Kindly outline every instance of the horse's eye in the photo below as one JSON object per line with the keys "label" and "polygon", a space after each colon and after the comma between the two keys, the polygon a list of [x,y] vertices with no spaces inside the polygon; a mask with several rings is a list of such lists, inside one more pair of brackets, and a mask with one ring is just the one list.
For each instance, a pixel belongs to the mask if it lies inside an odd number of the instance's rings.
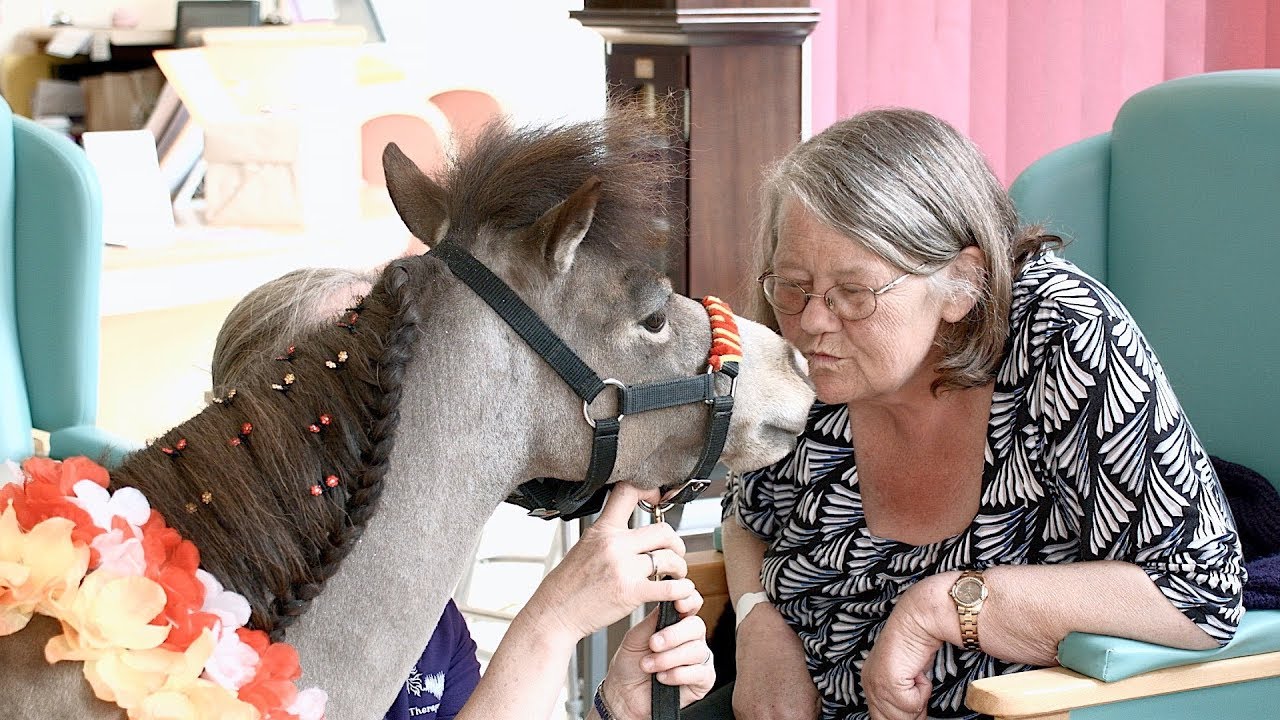
{"label": "horse's eye", "polygon": [[642,324],[646,330],[652,333],[658,333],[665,327],[667,318],[666,317],[665,311],[660,310],[648,316],[644,319]]}

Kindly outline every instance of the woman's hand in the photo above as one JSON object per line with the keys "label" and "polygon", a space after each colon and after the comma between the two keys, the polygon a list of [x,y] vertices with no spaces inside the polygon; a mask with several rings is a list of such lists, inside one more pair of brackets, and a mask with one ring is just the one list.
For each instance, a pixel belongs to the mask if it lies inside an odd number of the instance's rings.
{"label": "woman's hand", "polygon": [[707,644],[705,624],[696,614],[703,604],[702,596],[695,592],[690,596],[676,601],[675,606],[683,619],[655,634],[657,611],[650,612],[644,620],[628,631],[614,656],[601,689],[604,700],[613,715],[620,720],[641,720],[651,717],[651,678],[654,673],[663,684],[680,687],[680,702],[681,708],[705,696],[712,688],[715,678],[711,652]]}
{"label": "woman's hand", "polygon": [[921,720],[926,717],[932,686],[927,674],[943,642],[931,629],[935,619],[934,607],[924,600],[927,593],[938,590],[936,577],[920,582],[904,593],[891,613],[862,667],[861,681],[872,720]]}
{"label": "woman's hand", "polygon": [[[685,545],[669,524],[661,523],[630,530],[627,524],[641,495],[637,489],[618,483],[611,492],[597,521],[587,529],[558,565],[545,578],[521,612],[536,620],[542,627],[575,643],[580,639],[627,616],[633,609],[647,603],[686,598],[695,594],[693,583],[686,578]],[[652,580],[655,569],[659,575],[674,579]]]}
{"label": "woman's hand", "polygon": [[742,720],[815,720],[821,715],[819,694],[809,673],[800,639],[776,609],[765,602],[754,606],[738,628],[736,653],[737,673],[732,702],[735,717]]}

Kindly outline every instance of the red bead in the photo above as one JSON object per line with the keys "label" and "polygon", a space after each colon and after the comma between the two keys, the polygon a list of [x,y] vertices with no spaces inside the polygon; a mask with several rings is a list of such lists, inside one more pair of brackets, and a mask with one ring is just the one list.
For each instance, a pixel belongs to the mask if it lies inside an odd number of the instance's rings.
{"label": "red bead", "polygon": [[243,443],[239,437],[235,437],[228,440],[230,446],[235,447],[239,446]]}
{"label": "red bead", "polygon": [[176,442],[176,448],[179,450],[184,450],[187,446],[187,439],[183,438]]}
{"label": "red bead", "polygon": [[311,433],[317,433],[321,432],[321,428],[316,424],[312,424],[307,427]]}
{"label": "red bead", "polygon": [[316,484],[318,485],[313,485],[310,489],[310,493],[314,496],[319,496],[324,492],[320,485]]}
{"label": "red bead", "polygon": [[248,422],[244,422],[241,427],[241,435],[247,435],[251,433],[253,429],[253,425]]}
{"label": "red bead", "polygon": [[331,421],[331,417],[327,414],[322,414],[319,418],[320,423],[326,426],[330,425]]}
{"label": "red bead", "polygon": [[331,488],[336,487],[339,483],[339,478],[335,475],[330,475],[326,477],[325,482],[326,485]]}

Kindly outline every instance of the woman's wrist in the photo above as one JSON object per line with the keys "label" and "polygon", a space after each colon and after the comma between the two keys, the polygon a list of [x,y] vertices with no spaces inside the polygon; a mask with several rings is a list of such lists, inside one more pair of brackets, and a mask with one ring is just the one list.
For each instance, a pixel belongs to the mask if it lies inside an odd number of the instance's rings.
{"label": "woman's wrist", "polygon": [[959,627],[959,621],[954,602],[950,594],[952,587],[961,574],[957,571],[949,571],[925,578],[918,582],[903,595],[898,604],[904,615],[903,619],[919,634],[940,643],[962,644]]}
{"label": "woman's wrist", "polygon": [[624,698],[617,694],[608,674],[597,688],[593,701],[593,708],[602,720],[630,720]]}
{"label": "woman's wrist", "polygon": [[506,635],[527,638],[530,643],[544,643],[548,651],[553,653],[572,652],[581,638],[580,633],[566,622],[563,612],[541,603],[536,603],[531,600],[512,622]]}

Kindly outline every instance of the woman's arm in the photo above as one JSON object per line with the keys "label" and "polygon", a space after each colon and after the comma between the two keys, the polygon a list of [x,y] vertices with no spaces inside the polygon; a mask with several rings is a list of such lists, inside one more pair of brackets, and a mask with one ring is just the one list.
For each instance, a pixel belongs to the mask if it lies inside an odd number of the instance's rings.
{"label": "woman's arm", "polygon": [[[478,686],[458,718],[464,720],[520,719],[549,716],[565,678],[570,657],[579,639],[628,615],[633,608],[652,602],[681,600],[697,594],[690,580],[685,579],[684,543],[666,523],[628,530],[627,523],[641,495],[632,487],[620,484],[612,491],[596,523],[592,525],[541,584],[511,624]],[[676,579],[651,580],[655,567],[659,575]]]}
{"label": "woman's arm", "polygon": [[[1124,637],[1171,647],[1198,650],[1217,648],[1217,642],[1168,601],[1140,566],[1112,560],[1053,565],[1025,566],[998,566],[983,572],[989,595],[979,615],[979,642],[984,652],[1007,661],[1043,666],[1056,665],[1057,645],[1072,631]],[[919,582],[904,598],[932,637],[938,641],[961,645],[958,615],[949,592],[960,573],[942,573]]]}
{"label": "woman's arm", "polygon": [[761,573],[766,543],[741,526],[735,516],[731,515],[722,522],[722,539],[725,561],[725,569],[731,602],[735,607],[743,594],[762,591]]}
{"label": "woman's arm", "polygon": [[[1056,565],[1000,566],[983,571],[989,594],[977,618],[980,650],[1003,661],[1043,666],[1057,665],[1057,644],[1071,631],[1117,636],[1173,647],[1201,650],[1217,647],[1217,642],[1169,602],[1142,568],[1124,561],[1096,561]],[[872,717],[878,720],[914,720],[923,716],[932,687],[925,677],[943,643],[962,646],[959,617],[949,592],[960,572],[947,572],[926,578],[904,593],[885,625],[863,667],[862,679]]]}
{"label": "woman's arm", "polygon": [[[739,618],[736,648],[737,677],[735,683],[733,702],[736,717],[742,720],[815,720],[819,714],[819,695],[808,670],[802,645],[796,633],[772,605],[765,602],[754,605],[745,618]],[[730,598],[736,610],[738,600],[745,593],[762,591],[761,572],[766,544],[739,524],[735,516],[731,513],[722,523],[722,537]]]}

